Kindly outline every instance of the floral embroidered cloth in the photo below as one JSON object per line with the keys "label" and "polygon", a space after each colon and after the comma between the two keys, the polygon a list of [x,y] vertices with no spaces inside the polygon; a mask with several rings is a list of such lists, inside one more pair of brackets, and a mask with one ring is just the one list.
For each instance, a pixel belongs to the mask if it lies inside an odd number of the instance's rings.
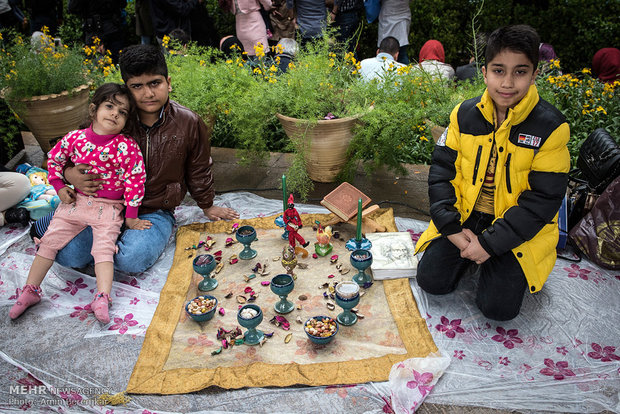
{"label": "floral embroidered cloth", "polygon": [[[256,258],[231,264],[230,257],[239,254],[243,247],[238,243],[224,248],[226,239],[231,236],[224,232],[233,223],[219,222],[184,226],[178,231],[175,259],[153,320],[147,332],[142,351],[128,385],[128,391],[134,393],[181,393],[199,390],[212,385],[228,388],[267,386],[286,386],[295,384],[318,385],[356,383],[387,380],[392,364],[414,357],[424,357],[437,349],[418,311],[407,279],[376,282],[365,290],[357,309],[365,317],[352,326],[340,326],[336,338],[327,345],[316,345],[309,341],[298,318],[304,321],[313,316],[327,315],[335,318],[343,310],[338,307],[329,311],[324,293],[330,292],[321,285],[335,281],[351,280],[356,271],[349,263],[350,253],[344,247],[345,242],[354,235],[354,227],[345,225],[340,230],[340,239],[332,240],[335,249],[329,256],[316,258],[298,256],[298,262],[308,264],[307,270],[298,266],[294,271],[297,277],[293,291],[288,298],[301,308],[285,315],[290,325],[288,331],[269,322],[276,314],[272,306],[280,299],[261,283],[284,271],[279,261],[272,260],[282,255],[282,248],[288,244],[281,237],[283,231],[274,226],[274,217],[240,220],[240,225],[250,224],[257,229],[257,240],[251,246],[259,252]],[[198,254],[204,253],[204,248],[185,250],[208,237],[216,241],[208,253],[222,251],[223,270],[217,274],[218,288],[207,293],[216,297],[226,314],[217,313],[211,321],[198,323],[185,314],[184,306],[189,300],[201,294],[196,288],[202,277],[193,271],[192,260]],[[263,309],[264,318],[258,329],[274,335],[262,346],[235,345],[213,355],[222,345],[216,336],[219,328],[229,330],[237,328],[238,294],[249,298],[248,289],[252,289],[257,295],[255,303]],[[330,215],[301,215],[305,226],[299,231],[306,240],[313,242],[316,235],[311,226],[317,220],[326,222]],[[256,263],[267,263],[270,274],[246,281],[243,276],[251,274]],[[375,219],[395,230],[395,225],[391,210],[381,210]],[[331,255],[339,255],[338,263],[330,263]],[[338,267],[350,270],[345,275],[339,272]],[[289,334],[293,335],[288,343],[284,340]]]}

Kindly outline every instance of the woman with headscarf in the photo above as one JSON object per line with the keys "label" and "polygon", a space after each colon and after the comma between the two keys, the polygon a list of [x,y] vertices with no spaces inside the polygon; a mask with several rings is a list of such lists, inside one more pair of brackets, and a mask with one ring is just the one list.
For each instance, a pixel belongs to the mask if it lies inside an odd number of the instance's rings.
{"label": "woman with headscarf", "polygon": [[592,71],[595,76],[597,76],[600,81],[607,83],[612,83],[617,80],[620,80],[620,50],[616,48],[603,48],[596,52],[593,57],[592,66]]}
{"label": "woman with headscarf", "polygon": [[455,72],[451,65],[445,63],[445,54],[443,46],[438,40],[428,40],[421,48],[419,56],[419,66],[426,72],[436,78],[453,79],[455,75]]}

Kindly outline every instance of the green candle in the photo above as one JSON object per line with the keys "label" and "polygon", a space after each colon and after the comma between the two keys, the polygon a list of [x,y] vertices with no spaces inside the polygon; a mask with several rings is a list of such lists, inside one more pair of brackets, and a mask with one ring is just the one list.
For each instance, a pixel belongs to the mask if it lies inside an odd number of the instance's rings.
{"label": "green candle", "polygon": [[284,212],[287,208],[287,199],[286,194],[287,190],[286,189],[286,176],[284,175],[282,175],[282,180],[283,198],[283,210]]}
{"label": "green candle", "polygon": [[359,241],[358,242],[362,240],[362,200],[360,197],[358,200],[358,205],[357,224],[356,241]]}

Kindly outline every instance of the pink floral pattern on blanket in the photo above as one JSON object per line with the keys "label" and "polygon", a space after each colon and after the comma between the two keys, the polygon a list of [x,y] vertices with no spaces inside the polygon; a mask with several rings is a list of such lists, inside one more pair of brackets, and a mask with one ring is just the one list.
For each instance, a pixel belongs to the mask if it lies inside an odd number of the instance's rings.
{"label": "pink floral pattern on blanket", "polygon": [[413,369],[414,380],[406,382],[407,387],[414,390],[417,389],[424,398],[433,388],[431,384],[433,380],[433,374],[429,372],[420,373]]}
{"label": "pink floral pattern on blanket", "polygon": [[89,315],[93,313],[93,312],[89,303],[83,307],[79,306],[74,307],[75,311],[70,314],[71,319],[72,318],[77,318],[81,321],[82,321],[86,320],[89,316]]}
{"label": "pink floral pattern on blanket", "polygon": [[581,268],[578,264],[573,263],[569,267],[565,267],[564,270],[566,270],[569,278],[578,278],[584,280],[588,280],[588,276],[591,272],[590,270],[583,268]]}
{"label": "pink floral pattern on blanket", "polygon": [[544,362],[545,368],[539,371],[541,374],[554,377],[555,380],[562,380],[569,376],[575,376],[575,373],[569,369],[568,362],[566,361],[559,361],[556,363],[551,359],[545,357]]}
{"label": "pink floral pattern on blanket", "polygon": [[520,344],[524,341],[516,335],[518,335],[518,329],[511,329],[507,331],[502,327],[497,327],[496,330],[498,334],[492,337],[491,339],[497,342],[503,343],[506,348],[511,349],[515,347],[515,344]]}
{"label": "pink floral pattern on blanket", "polygon": [[461,319],[455,319],[451,321],[445,316],[441,316],[440,321],[441,319],[441,324],[435,325],[437,330],[444,333],[447,337],[451,339],[455,338],[457,333],[464,333],[465,331],[461,326]]}
{"label": "pink floral pattern on blanket", "polygon": [[129,328],[138,324],[139,321],[133,320],[133,314],[129,313],[122,319],[118,317],[114,317],[113,322],[115,323],[107,329],[110,330],[118,330],[120,335],[126,333]]}
{"label": "pink floral pattern on blanket", "polygon": [[613,346],[607,346],[603,347],[597,343],[592,343],[591,346],[594,351],[588,353],[589,358],[598,359],[602,362],[620,361],[620,356],[616,355],[615,352],[616,348]]}
{"label": "pink floral pattern on blanket", "polygon": [[77,278],[74,282],[68,280],[65,282],[67,286],[63,289],[62,290],[62,291],[70,293],[73,297],[79,290],[80,289],[84,289],[89,287],[84,283],[84,279],[80,277],[81,278]]}

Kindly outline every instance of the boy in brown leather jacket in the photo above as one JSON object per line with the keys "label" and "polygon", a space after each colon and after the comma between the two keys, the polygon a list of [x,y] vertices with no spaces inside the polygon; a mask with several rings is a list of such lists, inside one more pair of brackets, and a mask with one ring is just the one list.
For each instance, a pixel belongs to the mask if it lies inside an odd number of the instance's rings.
{"label": "boy in brown leather jacket", "polygon": [[[122,77],[136,101],[138,119],[129,127],[131,135],[139,145],[144,157],[146,174],[145,195],[139,211],[139,218],[150,221],[153,225],[148,229],[139,231],[127,229],[122,232],[117,243],[118,251],[114,258],[116,270],[132,273],[140,273],[152,266],[164,250],[171,235],[175,224],[174,209],[182,202],[187,190],[210,220],[231,220],[239,217],[238,213],[232,209],[213,205],[214,187],[211,167],[213,163],[210,153],[210,130],[197,114],[169,99],[171,88],[166,62],[160,48],[150,45],[135,45],[123,50],[119,64]],[[91,262],[92,231],[87,227],[57,254],[57,262],[68,267],[84,267]],[[87,174],[91,166],[79,165],[65,170],[65,178],[85,194],[96,196],[101,177],[96,174]]]}

